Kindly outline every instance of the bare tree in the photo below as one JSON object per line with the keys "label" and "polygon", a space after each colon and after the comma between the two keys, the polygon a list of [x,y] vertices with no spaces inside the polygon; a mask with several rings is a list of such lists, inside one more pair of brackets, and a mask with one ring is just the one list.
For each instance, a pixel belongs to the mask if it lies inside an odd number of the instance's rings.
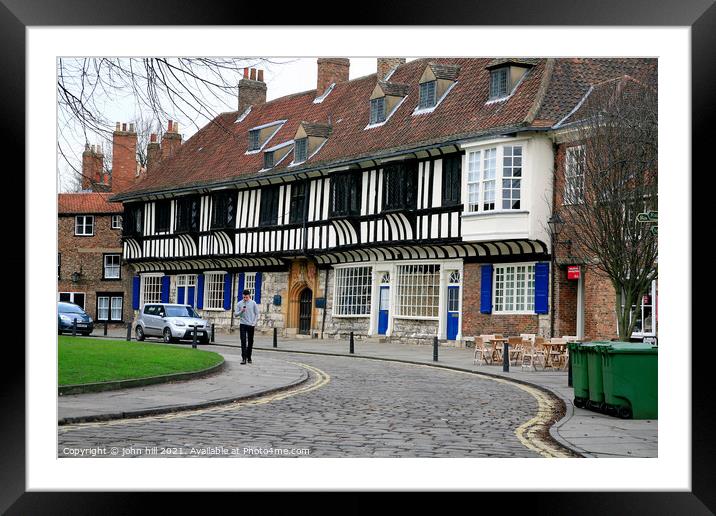
{"label": "bare tree", "polygon": [[[134,102],[136,117],[150,126],[165,127],[168,120],[183,120],[183,124],[193,123],[197,129],[213,119],[219,112],[236,110],[237,86],[245,68],[273,62],[264,58],[214,58],[208,57],[178,58],[149,57],[145,58],[59,58],[57,62],[57,88],[59,132],[58,155],[76,175],[81,176],[83,171],[74,164],[82,162],[68,135],[87,143],[96,143],[95,137],[110,143],[115,121],[106,119],[107,103],[130,96]],[[146,150],[146,145],[138,145],[138,149]],[[139,155],[140,160],[147,156]],[[104,144],[105,149],[112,147]]]}
{"label": "bare tree", "polygon": [[615,307],[620,340],[629,340],[641,311],[642,297],[657,277],[657,236],[650,231],[649,225],[637,222],[637,215],[642,212],[657,209],[658,181],[657,133],[658,125],[657,94],[652,88],[626,77],[596,85],[585,101],[572,116],[575,146],[568,150],[565,178],[565,203],[555,203],[554,212],[564,223],[564,236],[572,242],[570,254],[600,271],[610,279],[615,291]]}

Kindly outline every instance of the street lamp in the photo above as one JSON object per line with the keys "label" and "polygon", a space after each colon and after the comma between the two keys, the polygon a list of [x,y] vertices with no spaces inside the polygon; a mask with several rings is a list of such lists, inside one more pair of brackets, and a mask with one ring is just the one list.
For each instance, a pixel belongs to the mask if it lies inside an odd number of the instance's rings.
{"label": "street lamp", "polygon": [[78,272],[76,271],[71,274],[71,279],[73,283],[78,283],[82,274],[82,266],[80,266],[80,271]]}

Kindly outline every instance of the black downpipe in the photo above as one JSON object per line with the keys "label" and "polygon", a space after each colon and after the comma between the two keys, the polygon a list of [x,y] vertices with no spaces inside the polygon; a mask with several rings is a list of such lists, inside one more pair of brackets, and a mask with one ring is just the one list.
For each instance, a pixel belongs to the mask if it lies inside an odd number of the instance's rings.
{"label": "black downpipe", "polygon": [[327,267],[325,275],[324,298],[324,305],[322,317],[321,336],[321,340],[323,337],[325,326],[325,322],[327,306],[327,299],[328,281],[329,273],[330,269]]}

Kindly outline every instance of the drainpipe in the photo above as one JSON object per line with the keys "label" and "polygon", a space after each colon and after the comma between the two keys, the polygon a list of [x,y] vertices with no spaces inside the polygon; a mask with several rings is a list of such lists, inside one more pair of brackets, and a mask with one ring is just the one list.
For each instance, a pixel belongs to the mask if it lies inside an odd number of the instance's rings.
{"label": "drainpipe", "polygon": [[327,306],[327,297],[328,283],[328,279],[330,268],[327,268],[326,271],[325,276],[324,299],[325,299],[322,317],[321,338],[323,340],[323,336],[325,327],[325,321]]}
{"label": "drainpipe", "polygon": [[[555,236],[550,231],[551,263],[552,261],[551,274],[550,305],[550,337],[554,337],[555,314],[556,308],[554,303],[555,295],[556,259],[555,248]],[[553,181],[552,198],[552,204],[550,212],[553,214],[556,206],[556,185],[558,145],[553,142],[553,153],[555,157],[555,163],[552,181]]]}

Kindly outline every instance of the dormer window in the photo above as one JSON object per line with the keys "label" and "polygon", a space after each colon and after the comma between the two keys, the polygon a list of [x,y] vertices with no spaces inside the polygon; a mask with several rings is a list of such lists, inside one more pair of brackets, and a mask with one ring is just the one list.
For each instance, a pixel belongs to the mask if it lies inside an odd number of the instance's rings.
{"label": "dormer window", "polygon": [[253,131],[249,131],[249,145],[248,150],[251,151],[258,150],[260,147],[259,139],[259,135],[260,131],[258,130],[251,130]]}
{"label": "dormer window", "polygon": [[273,168],[274,164],[274,153],[272,150],[271,152],[267,151],[264,155],[264,164],[263,168],[268,169]]}
{"label": "dormer window", "polygon": [[426,67],[419,81],[419,95],[418,104],[413,114],[431,113],[442,101],[456,84],[460,69],[459,65],[429,63]]}
{"label": "dormer window", "polygon": [[504,97],[508,95],[508,68],[505,67],[491,71],[490,78],[490,99],[494,99]]}
{"label": "dormer window", "polygon": [[370,113],[370,123],[374,124],[386,121],[385,120],[385,97],[379,97],[371,100]]}
{"label": "dormer window", "polygon": [[532,59],[501,58],[493,60],[485,68],[490,71],[489,90],[489,96],[488,101],[502,100],[508,98],[516,89],[525,76],[536,61]]}
{"label": "dormer window", "polygon": [[369,123],[366,129],[383,124],[389,120],[392,115],[404,101],[409,91],[409,85],[382,81],[378,81],[370,97],[370,116]]}
{"label": "dormer window", "polygon": [[295,141],[294,159],[294,163],[298,163],[306,161],[307,157],[307,148],[308,138],[302,138]]}
{"label": "dormer window", "polygon": [[300,124],[294,137],[294,157],[293,162],[290,166],[305,162],[317,153],[326,142],[332,131],[332,127],[327,124],[304,122]]}
{"label": "dormer window", "polygon": [[435,106],[436,102],[436,85],[437,81],[433,80],[434,81],[425,82],[420,85],[420,92],[419,109],[423,109]]}
{"label": "dormer window", "polygon": [[248,145],[247,154],[255,153],[263,149],[285,124],[286,120],[279,120],[268,123],[248,129]]}

